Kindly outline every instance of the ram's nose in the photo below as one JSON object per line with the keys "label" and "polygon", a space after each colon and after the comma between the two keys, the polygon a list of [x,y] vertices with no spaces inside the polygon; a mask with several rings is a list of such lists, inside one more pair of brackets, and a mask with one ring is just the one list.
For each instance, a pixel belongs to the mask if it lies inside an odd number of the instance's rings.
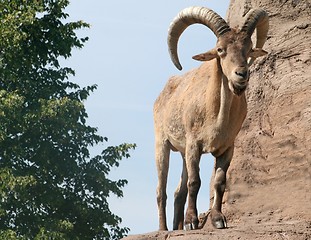
{"label": "ram's nose", "polygon": [[247,79],[248,77],[248,70],[244,69],[238,69],[240,70],[236,70],[235,73],[236,75],[244,79]]}

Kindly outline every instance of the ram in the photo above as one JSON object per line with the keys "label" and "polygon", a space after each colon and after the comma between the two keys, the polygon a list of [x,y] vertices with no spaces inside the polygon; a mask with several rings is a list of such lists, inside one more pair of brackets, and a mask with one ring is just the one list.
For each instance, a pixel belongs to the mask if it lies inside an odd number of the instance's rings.
{"label": "ram", "polygon": [[[266,40],[269,25],[267,12],[260,9],[252,9],[245,17],[245,21],[241,29],[231,28],[224,19],[212,10],[202,7],[190,7],[181,11],[169,26],[168,41],[169,50],[172,61],[178,69],[182,69],[178,58],[177,49],[178,40],[182,33],[188,26],[197,23],[207,26],[217,37],[216,47],[209,51],[192,57],[200,61],[207,61],[197,69],[183,76],[170,78],[154,105],[155,145],[156,164],[158,173],[157,200],[159,217],[159,230],[167,230],[166,215],[166,191],[169,163],[170,150],[180,152],[183,160],[183,168],[180,182],[175,192],[173,229],[197,229],[199,224],[196,201],[201,182],[199,174],[199,164],[201,155],[205,153],[211,153],[215,158],[214,198],[210,213],[212,223],[215,228],[225,228],[227,225],[225,217],[222,212],[222,200],[226,185],[226,174],[233,155],[235,138],[240,130],[247,113],[247,107],[245,91],[249,81],[249,67],[255,58],[268,54],[262,48]],[[256,28],[256,47],[253,48],[251,37]],[[184,216],[185,204],[188,197],[188,206]]]}

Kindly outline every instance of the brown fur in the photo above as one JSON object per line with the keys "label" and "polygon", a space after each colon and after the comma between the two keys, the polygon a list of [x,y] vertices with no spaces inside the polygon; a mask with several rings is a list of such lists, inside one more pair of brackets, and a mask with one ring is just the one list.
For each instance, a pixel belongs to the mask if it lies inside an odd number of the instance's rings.
{"label": "brown fur", "polygon": [[[155,145],[158,178],[157,197],[159,212],[159,222],[160,230],[167,230],[165,209],[166,203],[166,189],[170,150],[179,151],[183,158],[183,170],[180,183],[175,193],[173,229],[182,229],[185,222],[186,227],[192,229],[198,228],[198,215],[196,205],[196,199],[200,185],[199,168],[200,156],[205,153],[212,153],[216,158],[215,172],[214,203],[211,212],[212,224],[218,228],[226,227],[225,218],[221,212],[221,204],[226,182],[226,173],[233,155],[234,141],[241,127],[247,112],[247,106],[244,91],[249,81],[249,74],[247,59],[252,56],[258,57],[266,53],[260,49],[252,49],[252,43],[250,38],[236,30],[232,30],[219,38],[215,48],[205,53],[194,56],[196,60],[207,61],[197,69],[185,75],[170,78],[164,89],[159,96],[154,105]],[[184,206],[188,197],[188,207],[184,220]]]}

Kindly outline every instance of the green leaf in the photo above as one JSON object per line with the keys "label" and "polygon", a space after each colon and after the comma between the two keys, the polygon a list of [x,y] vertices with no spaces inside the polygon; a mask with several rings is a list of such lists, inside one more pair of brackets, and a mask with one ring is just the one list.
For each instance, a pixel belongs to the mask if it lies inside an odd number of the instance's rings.
{"label": "green leaf", "polygon": [[137,146],[133,144],[124,144],[105,148],[100,155],[91,156],[90,148],[108,141],[106,137],[98,135],[97,128],[87,125],[88,114],[83,103],[97,87],[96,85],[82,87],[67,80],[76,73],[73,69],[60,65],[60,59],[70,58],[73,48],[83,48],[89,37],[77,37],[76,31],[90,26],[83,21],[69,22],[65,7],[69,5],[69,0],[3,0],[0,5],[0,172],[0,239],[118,239],[126,235],[130,229],[120,226],[121,218],[112,213],[109,208],[108,198],[112,193],[119,197],[123,196],[122,188],[127,184],[127,180],[123,179],[112,181],[107,177],[112,167],[118,167],[122,159],[131,157],[129,152]]}

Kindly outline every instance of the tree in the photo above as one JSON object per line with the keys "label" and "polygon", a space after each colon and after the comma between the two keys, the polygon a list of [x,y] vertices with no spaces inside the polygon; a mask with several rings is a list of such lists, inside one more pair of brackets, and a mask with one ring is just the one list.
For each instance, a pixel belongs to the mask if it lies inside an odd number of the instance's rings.
{"label": "tree", "polygon": [[0,239],[118,239],[125,235],[129,229],[120,227],[121,219],[110,211],[107,199],[110,193],[122,197],[122,187],[128,182],[124,180],[111,181],[107,176],[111,168],[119,165],[121,159],[130,157],[129,150],[135,148],[135,144],[124,144],[114,147],[108,147],[99,155],[91,156],[88,148],[107,141],[107,139],[97,134],[97,129],[86,124],[87,114],[83,101],[96,89],[96,85],[88,86],[83,88],[67,79],[75,73],[73,69],[60,66],[59,59],[71,57],[72,48],[82,48],[88,38],[78,38],[75,31],[90,26],[82,21],[74,22],[64,22],[68,16],[63,10],[69,5],[69,0],[2,0],[0,6],[0,164]]}

